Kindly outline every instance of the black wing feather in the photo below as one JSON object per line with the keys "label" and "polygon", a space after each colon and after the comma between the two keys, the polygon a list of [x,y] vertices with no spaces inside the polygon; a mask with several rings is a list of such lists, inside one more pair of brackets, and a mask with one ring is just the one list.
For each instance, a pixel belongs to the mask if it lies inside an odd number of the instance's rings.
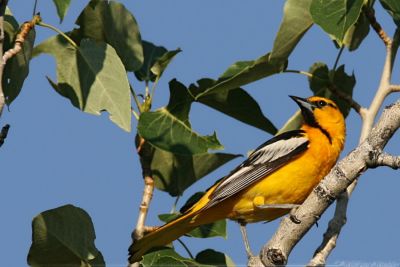
{"label": "black wing feather", "polygon": [[[278,135],[259,146],[245,161],[236,168],[227,176],[222,179],[218,186],[210,196],[210,200],[202,210],[209,208],[247,188],[252,184],[265,177],[278,169],[294,158],[298,156],[307,149],[309,142],[302,130],[294,130]],[[294,142],[293,147],[286,147],[283,145],[280,151],[278,147],[273,147],[277,142],[291,139],[296,140],[292,138],[297,138],[298,143]],[[232,177],[238,174],[238,177],[232,178]],[[282,143],[287,145],[287,141]]]}

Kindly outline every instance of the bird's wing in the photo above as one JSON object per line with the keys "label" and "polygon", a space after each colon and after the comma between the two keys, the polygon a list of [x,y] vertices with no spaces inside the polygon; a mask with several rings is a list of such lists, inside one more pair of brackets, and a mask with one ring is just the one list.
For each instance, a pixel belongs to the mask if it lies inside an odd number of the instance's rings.
{"label": "bird's wing", "polygon": [[303,153],[307,149],[309,142],[308,138],[304,135],[304,131],[300,130],[296,130],[292,131],[286,132],[271,139],[260,146],[240,165],[227,176],[223,178],[210,196],[210,200],[202,209],[207,209],[247,188],[252,184],[265,177],[289,162],[293,158],[298,156]]}

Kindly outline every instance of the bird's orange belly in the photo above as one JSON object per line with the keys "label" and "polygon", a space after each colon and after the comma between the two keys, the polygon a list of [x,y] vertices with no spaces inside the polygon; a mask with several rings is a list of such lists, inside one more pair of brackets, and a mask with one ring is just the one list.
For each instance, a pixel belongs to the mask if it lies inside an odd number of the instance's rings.
{"label": "bird's orange belly", "polygon": [[281,168],[242,192],[231,198],[227,199],[226,208],[230,209],[227,217],[234,220],[240,220],[246,222],[270,221],[282,216],[290,211],[290,209],[260,208],[261,205],[284,204],[301,204],[305,200],[312,190],[329,171],[335,162],[323,162],[321,165],[321,159],[317,160],[310,152],[307,157],[300,157],[292,162],[292,163]]}

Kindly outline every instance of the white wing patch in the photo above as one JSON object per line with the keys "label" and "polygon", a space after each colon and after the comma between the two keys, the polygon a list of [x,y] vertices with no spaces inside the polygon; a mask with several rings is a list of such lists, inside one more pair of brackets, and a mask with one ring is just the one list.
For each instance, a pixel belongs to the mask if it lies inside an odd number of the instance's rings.
{"label": "white wing patch", "polygon": [[[250,154],[248,159],[240,165],[236,172],[231,173],[218,187],[221,188],[237,179],[239,177],[247,174],[248,175],[251,170],[255,169],[255,165],[262,165],[273,161],[277,159],[287,155],[293,151],[300,146],[308,142],[308,139],[305,137],[299,137],[293,138],[280,140],[262,147]],[[252,173],[252,175],[256,175],[258,173]]]}
{"label": "white wing patch", "polygon": [[276,170],[288,163],[288,161],[306,151],[309,143],[309,141],[304,135],[302,130],[296,130],[287,132],[273,138],[257,148],[254,152],[250,154],[249,158],[236,168],[232,173],[225,177],[215,189],[210,196],[210,201],[202,209],[207,209],[247,188],[252,184],[261,179],[263,179]]}

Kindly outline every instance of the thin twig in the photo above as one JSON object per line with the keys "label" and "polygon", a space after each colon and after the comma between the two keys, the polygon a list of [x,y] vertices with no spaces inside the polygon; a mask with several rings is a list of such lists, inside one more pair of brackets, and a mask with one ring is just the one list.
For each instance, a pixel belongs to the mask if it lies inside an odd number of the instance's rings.
{"label": "thin twig", "polygon": [[[2,59],[3,55],[3,48],[5,36],[4,33],[4,16],[8,0],[4,0],[0,2],[0,59]],[[0,116],[1,116],[5,103],[5,99],[4,90],[1,82],[3,77],[4,70],[5,64],[4,62],[0,62]]]}
{"label": "thin twig", "polygon": [[180,195],[178,195],[175,200],[171,210],[171,213],[175,213],[176,212],[176,208],[179,200],[180,199]]}
{"label": "thin twig", "polygon": [[36,13],[38,0],[35,0],[34,5],[32,16],[35,16],[37,12]]}
{"label": "thin twig", "polygon": [[150,202],[152,198],[154,187],[154,182],[152,178],[153,177],[147,176],[144,178],[145,184],[143,192],[142,201],[140,205],[139,214],[135,231],[134,232],[134,238],[137,240],[143,237],[145,232],[145,222],[147,215]]}
{"label": "thin twig", "polygon": [[142,106],[140,102],[134,89],[130,83],[129,87],[130,85],[130,90],[135,102],[136,106],[138,109],[139,115],[142,111]]}
{"label": "thin twig", "polygon": [[363,107],[349,95],[338,89],[335,85],[331,84],[332,85],[328,86],[328,89],[337,96],[348,103],[357,113],[359,113],[362,118],[365,116],[365,108]]}
{"label": "thin twig", "polygon": [[183,241],[178,238],[177,240],[182,246],[188,254],[191,259],[195,259],[193,255],[189,249]]}
{"label": "thin twig", "polygon": [[361,129],[360,142],[361,142],[365,139],[372,127],[376,117],[385,99],[390,92],[390,83],[392,72],[392,43],[388,41],[386,49],[386,56],[385,61],[382,72],[381,77],[380,83],[375,95],[367,111],[367,113]]}
{"label": "thin twig", "polygon": [[342,46],[339,51],[334,64],[333,69],[334,70],[336,70],[337,66],[343,51],[345,47],[346,46]]}
{"label": "thin twig", "polygon": [[336,246],[336,243],[339,236],[341,228],[346,224],[347,218],[346,219],[348,200],[349,202],[349,192],[353,191],[356,181],[354,181],[351,186],[348,187],[347,190],[338,197],[333,218],[330,221],[327,229],[323,236],[323,240],[321,244],[314,253],[313,257],[307,265],[308,266],[325,266],[327,258],[332,251]]}
{"label": "thin twig", "polygon": [[[153,150],[151,146],[147,144],[145,140],[142,137],[138,136],[137,145],[137,152],[140,156],[140,160],[144,181],[144,188],[137,221],[135,229],[132,234],[132,241],[134,241],[142,238],[147,230],[149,229],[145,224],[146,219],[148,212],[150,203],[153,195],[154,189],[154,181],[152,175],[151,167],[151,163],[153,155]],[[140,263],[129,263],[128,267],[138,267]]]}
{"label": "thin twig", "polygon": [[[0,71],[0,81],[2,81],[4,71],[7,61],[21,51],[23,47],[23,44],[29,33],[41,19],[38,15],[34,16],[32,20],[24,23],[21,26],[19,32],[16,36],[14,46],[2,54],[1,58]],[[5,104],[5,98],[3,89],[1,84],[0,87],[0,117]],[[4,32],[1,25],[0,41],[0,49],[2,53],[3,51]],[[0,16],[0,22],[2,26],[3,16]]]}
{"label": "thin twig", "polygon": [[68,43],[72,45],[75,49],[79,49],[78,45],[66,34],[57,28],[52,25],[45,23],[41,21],[36,24],[38,25],[47,28],[48,28],[58,33],[59,34],[68,41]]}
{"label": "thin twig", "polygon": [[3,56],[3,64],[6,64],[7,60],[8,60],[14,56],[22,50],[23,44],[25,40],[30,32],[41,19],[37,14],[36,16],[34,16],[32,20],[24,23],[22,24],[19,32],[16,37],[14,47],[5,52]]}
{"label": "thin twig", "polygon": [[375,168],[379,166],[387,166],[395,170],[400,168],[400,156],[395,156],[385,153],[380,152],[375,154],[370,152],[369,159],[367,162],[369,168]]}
{"label": "thin twig", "polygon": [[375,12],[373,8],[371,7],[369,8],[364,8],[364,12],[372,27],[378,35],[381,38],[385,45],[386,47],[391,41],[391,39],[386,33],[381,26],[377,21],[375,16]]}
{"label": "thin twig", "polygon": [[301,74],[306,76],[310,78],[311,78],[314,76],[310,73],[305,71],[293,70],[285,70],[282,72],[287,73],[292,73]]}
{"label": "thin twig", "polygon": [[389,87],[390,92],[400,92],[400,85],[397,85],[391,84]]}

